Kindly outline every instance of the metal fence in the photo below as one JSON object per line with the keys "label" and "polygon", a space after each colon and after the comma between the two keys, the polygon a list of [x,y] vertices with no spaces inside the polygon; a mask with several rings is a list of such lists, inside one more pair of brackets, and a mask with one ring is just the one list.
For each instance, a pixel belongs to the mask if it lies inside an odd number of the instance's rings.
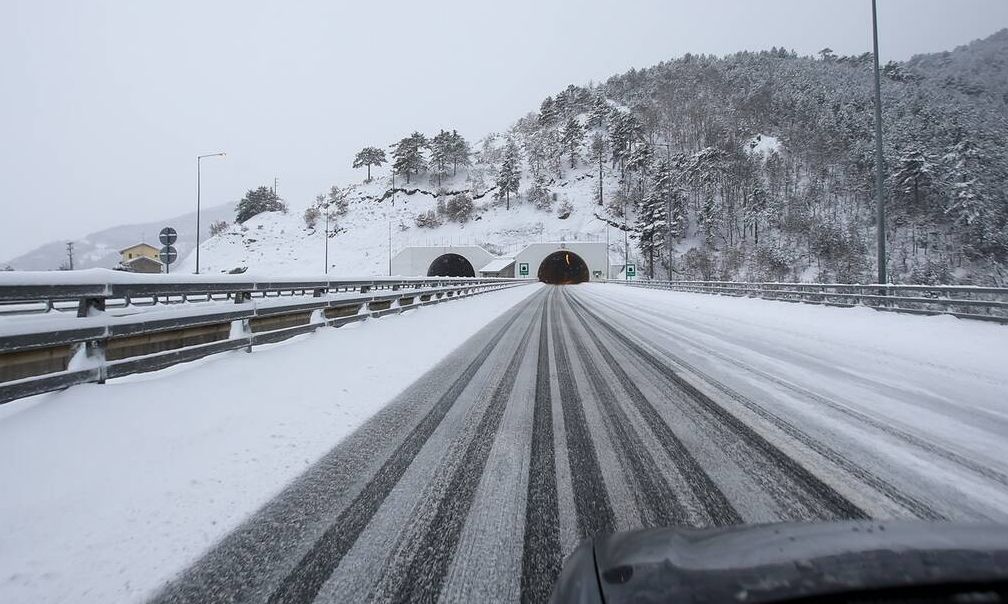
{"label": "metal fence", "polygon": [[878,310],[926,315],[946,314],[961,318],[1008,323],[1008,288],[934,285],[833,284],[713,281],[610,280],[609,282],[630,286],[686,292],[758,298],[791,302],[807,303],[841,307],[867,306]]}
{"label": "metal fence", "polygon": [[250,350],[256,345],[281,341],[326,326],[338,327],[348,323],[526,283],[520,279],[428,278],[406,279],[299,281],[146,282],[57,284],[0,284],[0,403],[89,382],[103,383],[107,379],[159,369],[229,350]]}

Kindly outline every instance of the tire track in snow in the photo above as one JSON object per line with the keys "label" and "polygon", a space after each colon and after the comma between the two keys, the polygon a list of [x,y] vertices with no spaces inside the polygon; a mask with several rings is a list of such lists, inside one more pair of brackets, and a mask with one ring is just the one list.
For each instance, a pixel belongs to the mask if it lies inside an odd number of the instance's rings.
{"label": "tire track in snow", "polygon": [[724,526],[742,523],[742,517],[671,429],[667,422],[661,417],[657,410],[637,386],[590,326],[580,310],[572,305],[573,312],[594,343],[609,367],[629,397],[631,402],[657,439],[666,454],[691,488],[710,524],[716,526]]}
{"label": "tire track in snow", "polygon": [[439,501],[432,521],[415,547],[414,555],[408,566],[396,578],[396,584],[388,593],[394,602],[425,601],[436,601],[440,595],[449,566],[457,548],[459,539],[478,487],[493,443],[498,433],[505,409],[511,397],[519,367],[527,349],[530,337],[535,324],[534,319],[526,329],[502,377],[493,391],[490,402],[464,452],[461,464],[454,469],[444,493]]}
{"label": "tire track in snow", "polygon": [[[770,460],[775,468],[801,487],[800,492],[790,493],[791,497],[797,498],[804,506],[811,510],[818,509],[825,513],[826,518],[845,519],[867,519],[868,515],[861,509],[792,458],[786,454],[736,416],[699,390],[640,344],[627,336],[575,298],[574,302],[596,321],[629,351],[654,369],[656,373],[676,386],[705,413],[715,419],[717,424],[733,433],[750,448],[758,452]],[[747,407],[762,408],[721,384],[720,390]],[[791,426],[796,434],[788,433],[791,437],[802,436],[818,449],[823,447]],[[689,365],[683,365],[688,370],[693,370]],[[843,460],[849,465],[854,465],[848,460]],[[708,376],[699,374],[705,380]]]}
{"label": "tire track in snow", "polygon": [[[933,442],[928,441],[909,431],[872,417],[843,403],[812,391],[804,387],[779,377],[699,343],[694,339],[661,327],[653,326],[651,328],[684,342],[708,355],[712,356],[824,406],[927,453],[946,460],[991,481],[1008,487],[1008,475],[993,468],[985,466],[970,458]],[[633,308],[646,315],[660,316],[656,313],[633,305]],[[601,304],[612,309],[610,304]]]}
{"label": "tire track in snow", "polygon": [[[559,329],[559,316],[558,305],[554,303],[551,307],[551,331],[556,361],[562,412],[571,470],[571,479],[580,537],[584,538],[616,532],[615,515],[611,505],[592,436],[590,432],[574,379],[569,357]],[[556,293],[553,289],[550,296]]]}
{"label": "tire track in snow", "polygon": [[544,300],[540,323],[536,384],[525,517],[520,598],[522,602],[543,602],[549,599],[553,584],[560,571],[562,559],[559,532],[559,518],[551,391],[548,334],[548,309]]}
{"label": "tire track in snow", "polygon": [[522,314],[527,304],[522,306],[488,342],[414,429],[410,432],[354,500],[343,511],[301,559],[269,597],[269,603],[290,603],[311,601],[366,527],[372,517],[463,391],[505,334]]}
{"label": "tire track in snow", "polygon": [[679,526],[688,524],[688,514],[682,502],[653,458],[647,450],[643,441],[617,400],[612,390],[602,377],[601,373],[581,339],[581,333],[565,319],[572,313],[566,295],[562,295],[562,313],[564,330],[571,335],[572,342],[598,401],[604,426],[611,439],[626,481],[630,487],[643,526]]}

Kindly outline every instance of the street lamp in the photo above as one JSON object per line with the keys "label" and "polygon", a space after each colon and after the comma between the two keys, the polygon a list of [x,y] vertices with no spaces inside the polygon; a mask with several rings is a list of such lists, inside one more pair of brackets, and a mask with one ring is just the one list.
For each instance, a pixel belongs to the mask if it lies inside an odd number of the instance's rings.
{"label": "street lamp", "polygon": [[[887,281],[887,273],[885,249],[886,245],[885,236],[885,221],[883,159],[882,128],[881,123],[881,102],[877,15],[877,0],[872,0],[872,15],[874,72],[876,167],[877,241],[877,262],[878,284],[885,285]],[[887,294],[884,287],[879,290],[882,295]]]}
{"label": "street lamp", "polygon": [[200,220],[201,186],[201,159],[209,157],[223,157],[226,155],[223,151],[218,153],[206,154],[197,156],[197,199],[196,222],[196,267],[195,274],[199,274],[199,255],[200,233]]}

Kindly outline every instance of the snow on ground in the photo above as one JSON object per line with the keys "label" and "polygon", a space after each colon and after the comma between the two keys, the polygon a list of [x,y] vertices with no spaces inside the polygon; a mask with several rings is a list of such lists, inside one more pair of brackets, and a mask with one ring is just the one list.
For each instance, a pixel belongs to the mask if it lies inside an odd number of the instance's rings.
{"label": "snow on ground", "polygon": [[[594,213],[602,210],[595,202],[598,186],[597,168],[580,163],[577,169],[564,169],[565,176],[554,183],[552,190],[557,196],[553,211],[542,211],[523,201],[512,198],[510,209],[506,209],[504,200],[495,200],[492,193],[474,201],[477,211],[474,219],[464,224],[448,223],[433,229],[418,228],[415,223],[416,215],[436,207],[435,197],[421,193],[410,195],[397,192],[394,204],[390,198],[380,202],[367,196],[378,198],[391,187],[387,171],[375,169],[373,182],[358,185],[351,198],[347,215],[337,218],[336,234],[329,239],[329,274],[334,278],[362,274],[383,275],[388,273],[390,240],[393,255],[408,246],[482,245],[494,253],[512,255],[529,244],[544,241],[605,241],[606,223],[595,218]],[[324,220],[314,229],[307,229],[303,218],[304,205],[299,209],[292,205],[289,214],[263,213],[203,243],[200,256],[201,270],[216,275],[238,267],[248,267],[250,271],[282,274],[290,270],[322,272],[325,265]],[[396,187],[434,192],[438,187],[423,176],[408,185],[397,178]],[[441,183],[449,191],[468,190],[471,185],[461,170],[458,175]],[[622,234],[612,230],[612,255],[622,259]],[[566,219],[559,218],[555,209],[565,202],[571,203],[574,212]],[[617,188],[615,177],[607,172],[604,184],[606,197]],[[185,267],[195,266],[191,256],[178,264]],[[530,181],[527,171],[522,178],[523,192]]]}
{"label": "snow on ground", "polygon": [[[1008,506],[1008,326],[941,316],[920,316],[881,312],[866,308],[844,309],[764,300],[650,290],[607,284],[584,284],[584,293],[618,311],[628,326],[666,337],[675,353],[710,376],[745,394],[843,451],[868,450],[868,458],[894,472],[915,467],[917,486],[931,498],[968,499],[989,510],[991,518],[1005,519]],[[976,475],[950,459],[956,456],[999,471],[1000,479]],[[934,445],[954,455],[935,454]]]}
{"label": "snow on ground", "polygon": [[0,456],[7,461],[0,468],[0,602],[103,602],[140,600],[195,558],[412,382],[483,326],[540,288],[533,284],[308,335],[248,353],[227,353],[150,374],[132,376],[103,385],[85,385],[4,405],[0,420]]}
{"label": "snow on ground", "polygon": [[781,148],[781,141],[776,137],[763,134],[757,134],[747,142],[745,149],[748,153],[765,161],[771,154],[780,152]]}

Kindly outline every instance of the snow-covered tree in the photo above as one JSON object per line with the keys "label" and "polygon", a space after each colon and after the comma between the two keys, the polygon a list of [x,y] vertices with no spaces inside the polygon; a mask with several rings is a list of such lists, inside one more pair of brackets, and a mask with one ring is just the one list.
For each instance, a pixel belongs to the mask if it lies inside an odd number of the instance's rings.
{"label": "snow-covered tree", "polygon": [[469,166],[471,162],[470,158],[472,153],[468,142],[454,129],[451,134],[448,155],[449,160],[453,166],[453,175],[457,174],[458,166]]}
{"label": "snow-covered tree", "polygon": [[510,194],[517,194],[519,190],[521,170],[521,160],[517,145],[513,139],[509,139],[506,146],[503,161],[497,179],[497,194],[498,198],[503,196],[506,201],[506,209],[510,210]]}
{"label": "snow-covered tree", "polygon": [[441,186],[443,177],[447,176],[447,169],[453,158],[452,154],[455,143],[452,134],[442,129],[438,134],[433,137],[430,142],[430,164],[433,171],[432,175],[436,178],[438,187]]}
{"label": "snow-covered tree", "polygon": [[371,166],[382,166],[386,161],[386,155],[383,149],[369,146],[362,149],[355,156],[352,167],[356,169],[362,167],[367,167],[367,182],[371,182]]}
{"label": "snow-covered tree", "polygon": [[246,194],[239,202],[236,208],[236,216],[235,221],[239,223],[243,223],[249,219],[261,213],[275,211],[287,213],[287,206],[277,195],[273,189],[265,186],[261,186],[257,188],[249,190]]}
{"label": "snow-covered tree", "polygon": [[394,147],[392,154],[394,159],[393,168],[396,173],[405,175],[408,183],[410,182],[410,175],[426,171],[428,167],[424,151],[429,146],[427,138],[419,132],[414,132],[411,136],[401,139]]}
{"label": "snow-covered tree", "polygon": [[571,117],[567,122],[561,134],[561,142],[570,158],[570,166],[572,169],[576,167],[576,163],[579,156],[580,150],[583,146],[584,130],[578,121],[575,117]]}

